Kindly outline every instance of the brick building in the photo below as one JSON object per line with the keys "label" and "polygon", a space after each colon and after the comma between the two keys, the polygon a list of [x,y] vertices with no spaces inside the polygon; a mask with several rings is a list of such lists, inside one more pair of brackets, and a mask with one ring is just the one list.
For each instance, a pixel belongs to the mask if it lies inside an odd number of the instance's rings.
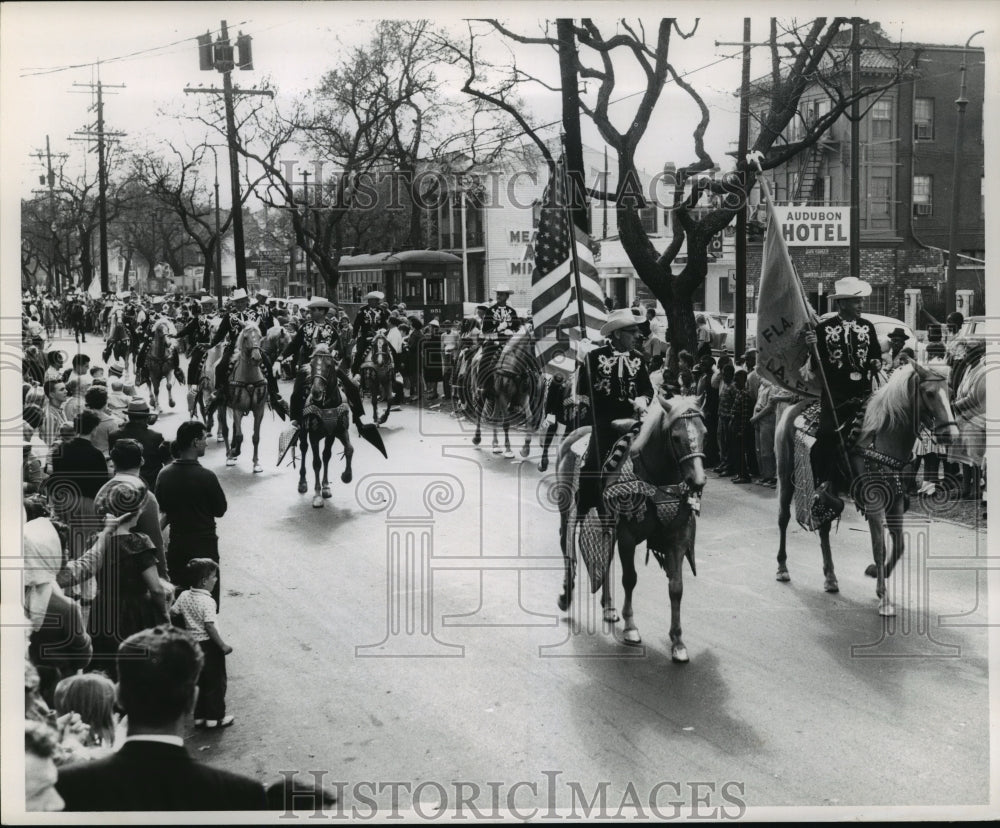
{"label": "brick building", "polygon": [[[960,170],[960,209],[957,230],[958,247],[957,290],[972,290],[971,313],[983,313],[985,269],[983,101],[984,97],[983,49],[912,43],[890,43],[875,26],[862,29],[861,85],[876,84],[892,76],[898,62],[917,54],[917,67],[882,96],[862,102],[859,163],[860,275],[873,284],[873,293],[866,305],[870,312],[904,318],[906,311],[905,289],[920,289],[920,303],[934,318],[943,319],[946,304],[945,281],[951,215],[957,117],[955,102],[960,90],[960,68],[966,60],[966,107]],[[849,216],[851,157],[850,120],[842,116],[820,142],[766,175],[777,205],[844,207]],[[849,246],[790,243],[791,258],[815,307],[825,312],[824,294],[830,294],[835,280],[851,274]],[[818,87],[808,88],[800,103],[801,117],[790,124],[785,137],[792,141],[802,136],[805,125],[830,110],[830,98]],[[756,283],[760,270],[760,243],[750,244],[748,254],[748,282]],[[751,144],[767,102],[762,96],[751,101]],[[921,329],[931,320],[923,313],[914,318]]]}

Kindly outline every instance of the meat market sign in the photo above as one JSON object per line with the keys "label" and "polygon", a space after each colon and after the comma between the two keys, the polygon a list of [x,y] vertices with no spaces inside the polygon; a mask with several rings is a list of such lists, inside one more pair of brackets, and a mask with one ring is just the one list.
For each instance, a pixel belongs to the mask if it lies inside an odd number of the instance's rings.
{"label": "meat market sign", "polygon": [[828,247],[849,245],[850,207],[815,207],[775,206],[775,213],[785,241],[789,247]]}

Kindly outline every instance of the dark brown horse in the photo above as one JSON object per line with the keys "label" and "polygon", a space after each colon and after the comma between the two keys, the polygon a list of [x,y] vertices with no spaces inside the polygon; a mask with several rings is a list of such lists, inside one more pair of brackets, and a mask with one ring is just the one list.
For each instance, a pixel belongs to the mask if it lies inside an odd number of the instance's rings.
{"label": "dark brown horse", "polygon": [[[328,476],[328,470],[334,439],[339,439],[344,447],[345,469],[341,476],[342,483],[351,483],[353,448],[349,435],[350,411],[338,385],[337,358],[325,345],[318,345],[314,351],[310,361],[308,385],[310,392],[305,404],[300,433],[300,450],[302,455],[298,491],[303,494],[307,491],[305,458],[307,453],[307,445],[311,446],[313,457],[312,465],[315,477],[314,495],[312,504],[313,508],[323,508],[324,500],[332,497]],[[321,459],[319,441],[324,440]],[[320,465],[323,469],[322,483],[320,479]]]}

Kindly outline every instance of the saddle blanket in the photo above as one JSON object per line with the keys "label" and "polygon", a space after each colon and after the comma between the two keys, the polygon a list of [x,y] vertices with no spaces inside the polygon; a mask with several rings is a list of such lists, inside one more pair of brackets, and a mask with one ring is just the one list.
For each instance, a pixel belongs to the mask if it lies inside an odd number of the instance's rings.
{"label": "saddle blanket", "polygon": [[326,429],[335,431],[346,430],[348,427],[349,408],[347,403],[341,403],[338,407],[327,409],[322,409],[314,404],[310,403],[305,408],[303,412],[303,422],[311,415],[319,418]]}

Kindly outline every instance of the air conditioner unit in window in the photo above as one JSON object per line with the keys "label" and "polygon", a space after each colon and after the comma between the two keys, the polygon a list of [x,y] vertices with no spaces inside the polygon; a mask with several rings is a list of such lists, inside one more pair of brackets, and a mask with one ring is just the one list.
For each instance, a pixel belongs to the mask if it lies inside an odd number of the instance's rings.
{"label": "air conditioner unit in window", "polygon": [[914,204],[914,214],[920,216],[927,216],[932,215],[932,205],[923,203]]}
{"label": "air conditioner unit in window", "polygon": [[929,140],[933,139],[932,125],[929,123],[917,123],[914,125],[915,129],[915,138],[919,140]]}

